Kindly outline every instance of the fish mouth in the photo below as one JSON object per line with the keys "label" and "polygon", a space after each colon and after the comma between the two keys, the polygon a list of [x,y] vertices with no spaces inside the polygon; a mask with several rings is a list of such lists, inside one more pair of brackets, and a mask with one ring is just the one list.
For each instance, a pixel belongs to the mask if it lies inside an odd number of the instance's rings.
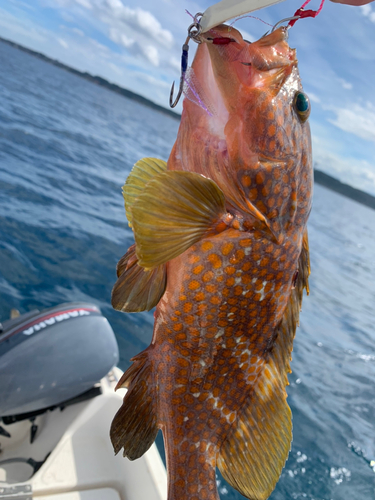
{"label": "fish mouth", "polygon": [[227,74],[236,75],[239,84],[249,87],[262,87],[278,85],[297,62],[295,50],[290,48],[287,42],[288,36],[287,30],[282,27],[252,43],[245,41],[239,31],[226,25],[221,25],[203,34],[202,39],[206,42],[209,50],[212,65],[216,69],[216,73],[222,75],[225,67]]}

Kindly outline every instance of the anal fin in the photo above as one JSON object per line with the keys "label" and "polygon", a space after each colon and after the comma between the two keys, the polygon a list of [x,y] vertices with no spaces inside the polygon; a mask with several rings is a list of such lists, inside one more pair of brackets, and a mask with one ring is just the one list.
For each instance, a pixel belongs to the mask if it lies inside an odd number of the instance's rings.
{"label": "anal fin", "polygon": [[157,305],[165,290],[166,286],[166,265],[162,264],[150,270],[147,270],[138,265],[138,259],[135,252],[135,245],[132,245],[124,256],[120,260],[117,266],[117,271],[118,279],[115,284],[112,291],[112,305],[114,309],[124,312],[133,312],[148,311]]}
{"label": "anal fin", "polygon": [[225,480],[249,500],[266,500],[273,490],[280,475],[290,450],[292,434],[291,412],[286,400],[287,395],[279,373],[272,358],[266,365],[254,388],[243,408],[229,435],[221,447],[217,464]]}
{"label": "anal fin", "polygon": [[149,448],[155,440],[159,429],[157,421],[156,404],[156,396],[152,376],[152,372],[147,352],[143,352],[133,358],[133,364],[124,374],[116,387],[129,387],[121,407],[116,414],[112,422],[110,433],[111,441],[116,455],[123,447],[123,456],[133,460],[141,457]]}

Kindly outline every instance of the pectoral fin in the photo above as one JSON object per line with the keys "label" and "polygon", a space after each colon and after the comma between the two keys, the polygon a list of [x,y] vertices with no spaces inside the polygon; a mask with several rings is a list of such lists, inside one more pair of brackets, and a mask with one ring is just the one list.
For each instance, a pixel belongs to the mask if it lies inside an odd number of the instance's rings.
{"label": "pectoral fin", "polygon": [[130,209],[139,195],[140,195],[147,183],[156,175],[167,170],[167,165],[165,161],[155,158],[143,158],[136,163],[133,167],[123,187],[123,194],[125,202],[125,209],[128,222],[130,227],[132,227],[132,215]]}
{"label": "pectoral fin", "polygon": [[148,311],[156,306],[164,293],[166,286],[166,267],[165,263],[150,270],[146,270],[142,267],[138,265],[138,260],[135,253],[135,245],[132,245],[124,256],[120,260],[117,267],[117,273],[119,277],[114,286],[112,293],[112,305],[114,309],[124,312],[135,312]]}
{"label": "pectoral fin", "polygon": [[130,209],[136,245],[136,252],[140,266],[150,269],[165,263],[181,254],[219,224],[226,215],[224,195],[215,182],[199,174],[182,171],[168,171],[154,176],[147,184]]}

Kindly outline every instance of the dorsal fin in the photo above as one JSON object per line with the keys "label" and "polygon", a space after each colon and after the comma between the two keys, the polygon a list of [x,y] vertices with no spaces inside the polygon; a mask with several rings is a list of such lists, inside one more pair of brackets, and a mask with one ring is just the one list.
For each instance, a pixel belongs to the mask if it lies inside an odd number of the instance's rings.
{"label": "dorsal fin", "polygon": [[247,399],[220,450],[217,464],[224,478],[245,497],[251,500],[266,500],[273,490],[278,480],[290,450],[292,434],[291,411],[286,401],[287,395],[284,387],[288,384],[287,375],[290,370],[291,353],[302,301],[303,288],[308,289],[309,262],[307,232],[305,231],[299,262],[299,272],[295,288],[293,289],[282,320],[278,328],[276,339],[261,373],[252,391]]}

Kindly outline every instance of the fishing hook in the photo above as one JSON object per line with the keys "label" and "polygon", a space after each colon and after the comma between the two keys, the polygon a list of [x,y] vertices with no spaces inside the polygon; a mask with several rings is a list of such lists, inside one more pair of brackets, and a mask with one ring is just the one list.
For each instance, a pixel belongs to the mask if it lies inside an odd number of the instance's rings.
{"label": "fishing hook", "polygon": [[203,14],[198,12],[194,17],[194,23],[191,24],[188,29],[188,35],[184,44],[182,47],[181,66],[181,73],[178,93],[174,101],[173,100],[174,88],[175,82],[173,82],[170,93],[169,104],[171,108],[174,108],[178,103],[180,99],[183,92],[183,88],[185,79],[185,74],[187,70],[188,66],[188,57],[189,43],[190,39],[194,39],[193,40],[200,45],[201,41],[199,37],[201,33],[202,28],[199,22],[198,15],[200,18]]}
{"label": "fishing hook", "polygon": [[[283,19],[275,24],[272,29],[271,32],[271,33],[275,31],[279,25],[280,25],[288,21],[295,20],[299,19],[301,17],[300,15],[296,15],[291,17]],[[287,28],[288,29],[290,26],[287,27]]]}

